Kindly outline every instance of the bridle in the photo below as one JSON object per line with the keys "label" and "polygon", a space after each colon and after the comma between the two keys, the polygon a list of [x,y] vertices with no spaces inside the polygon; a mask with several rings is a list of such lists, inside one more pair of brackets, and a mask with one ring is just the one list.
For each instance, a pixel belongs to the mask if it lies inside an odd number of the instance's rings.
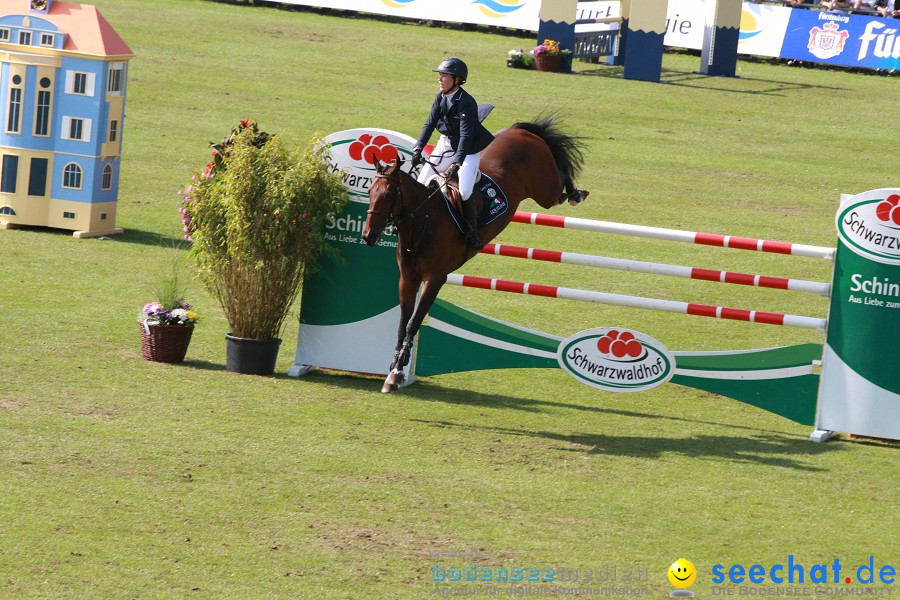
{"label": "bridle", "polygon": [[[373,215],[384,216],[386,223],[385,227],[396,225],[398,220],[404,220],[406,217],[395,218],[393,213],[397,202],[400,201],[402,207],[402,183],[398,172],[397,179],[397,189],[395,194],[392,194],[391,205],[387,211],[378,211],[371,208],[367,210],[367,215]],[[376,179],[383,179],[392,182],[393,177],[385,173],[377,173],[375,176]]]}
{"label": "bridle", "polygon": [[[403,193],[402,175],[399,166],[393,174],[383,173],[376,173],[375,178],[387,180],[393,184],[395,174],[397,187],[395,192],[387,190],[392,195],[390,207],[386,212],[369,208],[366,215],[384,216],[385,220],[385,231],[394,230],[401,237],[399,226],[405,221],[414,216],[418,211],[424,207],[437,190],[429,194],[414,208],[408,211],[403,215],[394,215],[398,202],[402,210],[403,202]],[[415,251],[424,238],[424,234],[428,219],[428,213],[426,209],[422,223],[422,232],[413,244],[412,233],[405,237],[409,238],[409,244],[403,244],[405,251],[415,254]]]}
{"label": "bridle", "polygon": [[[397,225],[404,220],[412,216],[425,205],[425,203],[438,193],[438,189],[431,191],[419,205],[409,211],[405,216],[394,216],[394,210],[398,202],[402,205],[402,189],[401,172],[399,168],[395,171],[397,183],[397,191],[393,196],[388,211],[380,211],[372,209],[367,209],[367,215],[375,215],[384,216],[386,221],[386,227],[389,225]],[[376,173],[375,179],[383,179],[392,182],[394,178],[392,174],[382,173]],[[429,164],[436,166],[426,159],[424,159]]]}

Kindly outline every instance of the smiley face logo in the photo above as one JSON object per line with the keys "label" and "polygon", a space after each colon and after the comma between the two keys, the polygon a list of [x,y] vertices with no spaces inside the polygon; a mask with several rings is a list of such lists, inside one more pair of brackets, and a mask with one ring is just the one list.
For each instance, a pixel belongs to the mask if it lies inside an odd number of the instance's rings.
{"label": "smiley face logo", "polygon": [[696,569],[694,565],[684,558],[680,558],[671,565],[667,573],[670,581],[675,587],[682,588],[687,588],[696,580]]}

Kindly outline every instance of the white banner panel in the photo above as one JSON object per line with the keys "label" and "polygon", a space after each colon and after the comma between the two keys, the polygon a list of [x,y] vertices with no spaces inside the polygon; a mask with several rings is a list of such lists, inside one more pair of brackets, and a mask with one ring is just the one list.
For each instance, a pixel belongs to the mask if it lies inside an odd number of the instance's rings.
{"label": "white banner panel", "polygon": [[738,54],[776,57],[780,54],[792,9],[788,7],[774,6],[743,2],[738,48]]}
{"label": "white banner panel", "polygon": [[354,11],[421,20],[430,20],[487,25],[534,31],[538,29],[541,0],[276,0],[280,3]]}
{"label": "white banner panel", "polygon": [[[363,12],[419,20],[430,20],[488,25],[533,31],[538,31],[541,0],[277,0],[281,3]],[[791,12],[790,8],[743,2],[738,53],[765,56],[779,56]],[[670,0],[667,8],[665,46],[702,50],[707,0]],[[601,0],[578,2],[576,20],[621,17],[621,5],[619,1]],[[619,28],[617,23],[576,25],[576,31],[601,31]]]}

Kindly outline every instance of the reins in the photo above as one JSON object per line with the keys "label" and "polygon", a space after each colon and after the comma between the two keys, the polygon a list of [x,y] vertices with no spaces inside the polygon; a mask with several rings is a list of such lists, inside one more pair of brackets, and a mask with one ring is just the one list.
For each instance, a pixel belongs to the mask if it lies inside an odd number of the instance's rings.
{"label": "reins", "polygon": [[[386,222],[385,229],[392,227],[397,231],[399,237],[403,237],[400,231],[400,226],[402,222],[414,216],[439,190],[435,190],[425,196],[423,200],[414,208],[408,211],[403,215],[394,215],[395,209],[399,201],[401,209],[403,208],[403,186],[399,170],[397,173],[397,188],[396,193],[392,195],[391,204],[387,212],[379,211],[371,209],[367,210],[367,214],[372,214],[384,216]],[[412,235],[408,236],[410,244],[403,244],[405,251],[409,252],[415,255],[419,245],[425,237],[424,233],[426,228],[429,215],[426,209],[422,224],[422,232],[417,241],[413,243]],[[385,173],[377,173],[375,177],[379,179],[393,180],[392,176]]]}

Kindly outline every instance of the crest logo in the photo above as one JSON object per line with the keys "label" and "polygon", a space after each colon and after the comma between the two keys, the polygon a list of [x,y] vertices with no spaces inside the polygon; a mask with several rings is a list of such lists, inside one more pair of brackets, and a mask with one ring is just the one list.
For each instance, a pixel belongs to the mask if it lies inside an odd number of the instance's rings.
{"label": "crest logo", "polygon": [[821,59],[828,59],[839,55],[843,52],[845,43],[850,34],[848,31],[841,31],[838,23],[831,21],[823,25],[822,28],[814,27],[810,30],[810,37],[808,45],[808,50],[815,56]]}
{"label": "crest logo", "polygon": [[645,391],[669,381],[674,374],[675,360],[667,348],[657,340],[640,332],[617,328],[595,328],[578,332],[560,344],[557,356],[560,367],[582,383],[607,391],[624,392]]}
{"label": "crest logo", "polygon": [[350,146],[348,152],[351,158],[355,161],[362,161],[370,165],[374,165],[376,160],[386,163],[390,163],[397,159],[398,155],[397,149],[390,142],[386,136],[380,135],[374,137],[369,134],[363,134],[355,141]]}
{"label": "crest logo", "polygon": [[900,264],[900,190],[880,189],[855,196],[841,206],[837,214],[836,223],[839,239],[856,254],[877,262],[888,264]]}
{"label": "crest logo", "polygon": [[[329,145],[331,169],[334,172],[341,172],[344,183],[354,201],[368,203],[368,190],[375,177],[374,160],[379,160],[383,163],[391,163],[401,155],[409,157],[415,144],[415,140],[399,133],[381,129],[368,128],[341,131],[327,136],[324,141]],[[403,170],[408,171],[412,163],[408,161],[403,164]]]}

